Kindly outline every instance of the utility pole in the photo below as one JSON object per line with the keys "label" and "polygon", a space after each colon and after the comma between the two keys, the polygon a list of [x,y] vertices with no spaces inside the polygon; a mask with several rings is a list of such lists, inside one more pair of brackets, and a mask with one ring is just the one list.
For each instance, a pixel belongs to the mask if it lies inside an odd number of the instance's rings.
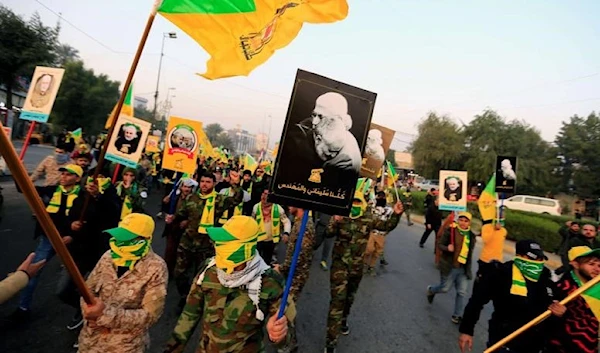
{"label": "utility pole", "polygon": [[166,38],[175,39],[177,38],[177,34],[174,32],[169,32],[167,33],[163,33],[163,36],[160,57],[159,64],[157,82],[154,97],[153,119],[158,120],[156,116],[159,92],[159,86],[161,74],[162,62],[164,55],[164,50],[165,40]]}

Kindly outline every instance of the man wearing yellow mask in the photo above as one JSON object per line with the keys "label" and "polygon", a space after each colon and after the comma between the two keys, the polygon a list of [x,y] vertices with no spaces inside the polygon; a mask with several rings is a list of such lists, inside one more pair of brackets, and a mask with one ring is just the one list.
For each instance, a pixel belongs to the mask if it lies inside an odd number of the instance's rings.
{"label": "man wearing yellow mask", "polygon": [[117,227],[106,231],[111,236],[110,249],[101,258],[87,280],[87,284],[96,298],[93,304],[82,303],[82,307],[85,323],[79,337],[79,352],[123,352],[140,353],[145,352],[149,345],[149,328],[156,323],[162,314],[167,292],[168,274],[166,265],[163,259],[152,251],[151,243],[155,226],[154,220],[148,214],[132,213],[125,217]]}
{"label": "man wearing yellow mask", "polygon": [[383,232],[389,232],[396,228],[403,210],[402,204],[398,201],[393,208],[393,213],[386,221],[374,217],[373,211],[366,200],[371,193],[367,178],[359,178],[353,200],[352,208],[349,217],[334,216],[328,227],[328,232],[337,236],[332,253],[332,260],[330,280],[331,284],[331,299],[328,317],[328,326],[325,352],[330,353],[335,351],[339,334],[348,335],[350,331],[348,326],[347,319],[363,274],[363,259],[371,230],[376,229]]}
{"label": "man wearing yellow mask", "polygon": [[288,333],[288,322],[295,318],[295,307],[293,301],[289,298],[285,314],[280,320],[276,318],[282,298],[285,283],[283,277],[270,268],[256,250],[259,228],[256,220],[246,216],[233,216],[222,228],[212,227],[206,229],[215,246],[216,255],[205,262],[195,279],[186,301],[184,309],[164,352],[168,353],[183,352],[197,325],[201,325],[202,332],[198,348],[198,352],[223,352],[236,353],[247,352],[260,353],[265,352],[263,332],[265,326],[270,341],[278,345],[286,340]]}
{"label": "man wearing yellow mask", "polygon": [[427,291],[427,297],[429,304],[433,303],[434,298],[436,294],[447,293],[454,286],[456,291],[456,295],[453,315],[451,319],[453,323],[459,324],[462,319],[468,287],[468,280],[472,280],[472,273],[473,251],[476,241],[476,236],[471,230],[471,225],[472,215],[468,212],[459,212],[457,223],[454,223],[445,231],[437,245],[442,251],[442,255],[440,259],[439,266],[441,280],[440,284],[433,286],[428,286]]}
{"label": "man wearing yellow mask", "polygon": [[[515,247],[516,255],[513,260],[497,265],[482,277],[480,283],[474,287],[472,295],[464,311],[464,316],[459,329],[459,349],[464,353],[472,349],[474,330],[484,306],[492,300],[494,311],[488,324],[488,346],[492,345],[515,331],[548,309],[553,300],[551,273],[545,266],[546,257],[540,245],[532,240],[522,240],[517,242]],[[542,351],[545,344],[545,338],[550,337],[543,323],[529,329],[518,336],[497,351],[501,353],[507,352],[530,353]]]}
{"label": "man wearing yellow mask", "polygon": [[231,192],[229,196],[218,194],[214,189],[216,180],[214,174],[206,173],[200,177],[199,192],[191,197],[184,204],[175,215],[168,215],[165,222],[171,224],[175,218],[188,221],[186,229],[181,238],[177,251],[177,258],[174,273],[174,277],[181,297],[180,306],[185,302],[185,298],[189,292],[193,277],[197,274],[200,266],[209,258],[214,255],[214,247],[207,233],[208,228],[222,226],[219,222],[224,212],[236,206],[242,202],[243,194],[239,185],[240,177],[237,171],[230,171]]}

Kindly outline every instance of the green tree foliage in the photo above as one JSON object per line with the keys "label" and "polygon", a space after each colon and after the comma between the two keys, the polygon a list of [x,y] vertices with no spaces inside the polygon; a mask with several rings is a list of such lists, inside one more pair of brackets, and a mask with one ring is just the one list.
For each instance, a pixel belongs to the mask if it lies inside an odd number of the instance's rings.
{"label": "green tree foliage", "polygon": [[462,170],[463,166],[463,155],[465,151],[465,140],[463,134],[458,125],[446,116],[439,116],[435,113],[431,112],[418,126],[418,136],[409,147],[409,151],[412,153],[416,171],[425,178],[436,179],[439,175],[439,170]]}
{"label": "green tree foliage", "polygon": [[558,173],[561,183],[562,191],[572,191],[582,197],[596,197],[600,196],[600,180],[598,177],[600,174],[600,156],[598,152],[600,149],[600,118],[596,113],[592,112],[587,118],[583,118],[576,115],[570,118],[569,122],[564,122],[555,140],[560,160],[560,165],[558,169]]}
{"label": "green tree foliage", "polygon": [[28,22],[6,7],[0,5],[0,84],[4,85],[7,91],[7,106],[12,108],[12,91],[25,88],[18,85],[17,78],[21,76],[31,77],[36,66],[51,65],[56,64],[56,51],[59,28],[53,28],[44,26],[38,14],[34,14]]}
{"label": "green tree foliage", "polygon": [[54,105],[50,120],[54,125],[58,125],[71,130],[81,127],[86,134],[96,134],[102,130],[109,114],[119,98],[119,82],[110,80],[105,74],[95,75],[93,70],[85,68],[82,61],[70,61],[65,64],[65,74]]}
{"label": "green tree foliage", "polygon": [[390,148],[387,152],[386,156],[386,160],[390,162],[391,163],[393,167],[397,167],[397,164],[395,159],[395,155],[396,151],[395,150]]}
{"label": "green tree foliage", "polygon": [[220,145],[216,143],[218,137],[224,130],[224,129],[220,124],[216,123],[212,123],[205,126],[204,129],[208,138],[213,146],[218,146]]}
{"label": "green tree foliage", "polygon": [[522,121],[507,121],[492,110],[486,110],[460,129],[457,125],[446,117],[439,117],[432,113],[419,124],[419,137],[412,143],[411,150],[417,172],[427,178],[434,178],[443,169],[468,171],[470,182],[486,184],[494,170],[497,155],[516,156],[518,160],[518,180],[517,184],[519,193],[543,195],[556,191],[557,179],[554,172],[559,166],[555,148],[541,138],[539,131]]}
{"label": "green tree foliage", "polygon": [[67,62],[72,61],[79,60],[79,51],[73,47],[67,44],[59,44],[56,48],[56,65],[63,67]]}
{"label": "green tree foliage", "polygon": [[215,139],[213,144],[211,140],[211,144],[212,143],[214,147],[219,147],[219,146],[227,149],[230,151],[234,151],[233,147],[233,143],[231,139],[227,133],[225,132],[221,132]]}

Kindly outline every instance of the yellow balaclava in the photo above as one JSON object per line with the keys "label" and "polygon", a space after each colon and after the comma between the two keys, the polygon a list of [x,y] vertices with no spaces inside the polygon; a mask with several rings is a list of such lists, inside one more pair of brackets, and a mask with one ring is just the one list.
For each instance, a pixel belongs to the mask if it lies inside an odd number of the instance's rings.
{"label": "yellow balaclava", "polygon": [[256,246],[258,238],[259,227],[256,221],[252,217],[238,215],[232,217],[221,227],[213,227],[207,228],[207,232],[210,238],[214,241],[216,254],[215,259],[217,267],[223,270],[228,274],[232,273],[236,267],[253,259],[256,254]]}

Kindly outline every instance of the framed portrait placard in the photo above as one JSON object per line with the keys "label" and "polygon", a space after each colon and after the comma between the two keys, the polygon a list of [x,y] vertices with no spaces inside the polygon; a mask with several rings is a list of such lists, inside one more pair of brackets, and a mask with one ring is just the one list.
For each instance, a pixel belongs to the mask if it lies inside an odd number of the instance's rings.
{"label": "framed portrait placard", "polygon": [[105,158],[113,162],[121,164],[127,167],[135,168],[139,161],[151,128],[151,123],[134,117],[120,115],[108,146],[106,153]]}
{"label": "framed portrait placard", "polygon": [[516,193],[517,171],[517,157],[497,156],[496,163],[496,192],[500,194],[510,195],[514,195]]}
{"label": "framed portrait placard", "polygon": [[447,211],[467,211],[467,199],[468,177],[468,173],[465,171],[457,171],[441,170],[439,176],[440,185],[439,188],[439,209]]}
{"label": "framed portrait placard", "polygon": [[323,212],[332,215],[348,216],[362,163],[362,157],[366,142],[377,94],[309,72],[298,70],[276,159],[269,197],[275,203]]}
{"label": "framed portrait placard", "polygon": [[200,121],[170,116],[165,139],[165,146],[163,154],[162,168],[184,173],[193,174],[196,169],[196,161],[201,141],[200,142],[199,132],[203,132],[202,125]]}
{"label": "framed portrait placard", "polygon": [[159,136],[149,135],[146,142],[145,151],[148,153],[156,153],[161,151],[160,148],[160,138]]}
{"label": "framed portrait placard", "polygon": [[376,180],[379,173],[384,163],[388,151],[391,145],[395,132],[394,130],[372,123],[371,123],[367,138],[366,144],[363,156],[360,175],[366,177]]}
{"label": "framed portrait placard", "polygon": [[34,72],[27,96],[19,118],[25,120],[45,123],[47,122],[59,89],[65,70],[61,68],[56,68],[37,66]]}

